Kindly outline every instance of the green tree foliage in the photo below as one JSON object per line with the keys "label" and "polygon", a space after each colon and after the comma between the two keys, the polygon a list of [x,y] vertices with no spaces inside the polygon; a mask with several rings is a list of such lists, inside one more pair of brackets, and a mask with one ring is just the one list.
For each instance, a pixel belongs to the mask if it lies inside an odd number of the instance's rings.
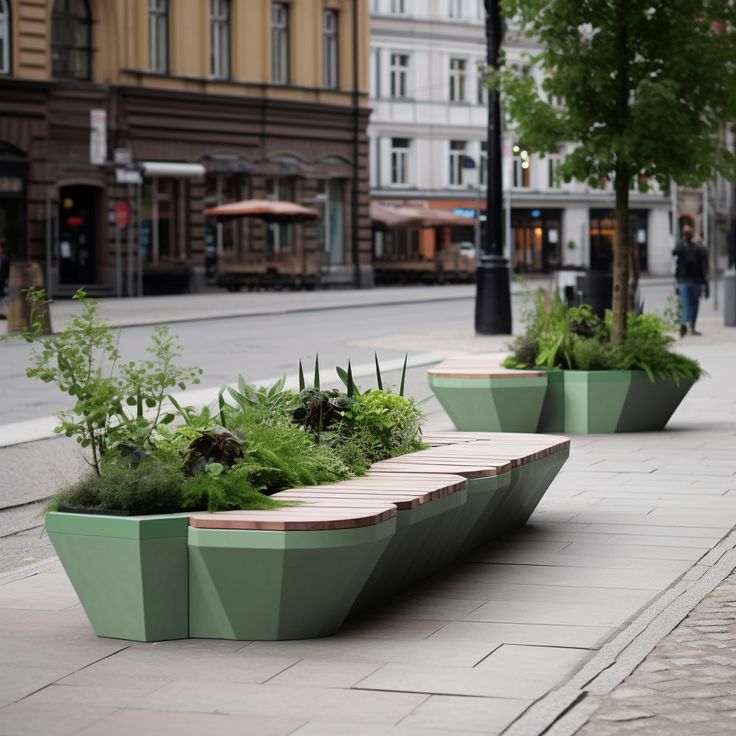
{"label": "green tree foliage", "polygon": [[[502,0],[502,14],[519,22],[525,34],[537,39],[543,49],[520,65],[505,64],[491,76],[492,84],[501,87],[505,107],[526,147],[542,153],[552,152],[561,141],[580,144],[559,167],[564,180],[577,179],[596,187],[608,178],[615,189],[617,225],[614,276],[612,342],[620,345],[625,331],[632,243],[629,232],[629,191],[632,183],[645,190],[651,180],[666,188],[672,178],[680,184],[698,186],[718,172],[731,177],[736,171],[734,156],[722,143],[721,126],[736,119],[736,8],[730,0]],[[532,73],[533,69],[539,70],[540,84]]]}

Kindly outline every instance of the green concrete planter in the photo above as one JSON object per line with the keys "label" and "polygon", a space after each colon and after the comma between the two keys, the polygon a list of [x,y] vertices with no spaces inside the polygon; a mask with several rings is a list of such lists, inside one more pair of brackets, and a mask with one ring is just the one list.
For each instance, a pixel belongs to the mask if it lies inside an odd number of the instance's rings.
{"label": "green concrete planter", "polygon": [[547,390],[547,376],[532,377],[474,378],[429,376],[429,385],[440,403],[459,431],[473,431],[536,432]]}
{"label": "green concrete planter", "polygon": [[657,379],[652,383],[643,371],[580,371],[554,370],[541,377],[500,378],[428,376],[429,384],[441,404],[457,428],[462,431],[530,432],[550,433],[561,432],[580,434],[655,431],[663,429],[693,384],[693,379]]}
{"label": "green concrete planter", "polygon": [[51,541],[95,631],[99,636],[140,641],[152,641],[188,638],[188,589],[187,542],[188,514],[160,516],[115,516],[54,512],[46,514],[45,527]]}
{"label": "green concrete planter", "polygon": [[310,638],[333,634],[339,628],[396,531],[396,517],[378,524],[352,529],[316,531],[274,531],[189,528],[189,579],[190,633],[192,637],[243,640],[276,640]]}
{"label": "green concrete planter", "polygon": [[438,560],[433,552],[445,545],[447,539],[456,533],[452,521],[458,511],[464,508],[468,497],[468,490],[464,489],[428,503],[422,504],[415,508],[398,511],[396,531],[376,565],[351,609],[350,615],[355,615],[407,586],[414,584],[423,577],[434,571],[448,560]]}
{"label": "green concrete planter", "polygon": [[657,431],[663,429],[682,400],[694,383],[692,379],[683,379],[676,383],[671,379],[658,379],[651,383],[643,371],[564,371],[564,431],[571,433],[603,433]]}
{"label": "green concrete planter", "polygon": [[565,372],[561,370],[550,370],[547,374],[547,389],[538,424],[536,431],[540,433],[556,433],[564,431],[565,404],[565,386],[564,382]]}

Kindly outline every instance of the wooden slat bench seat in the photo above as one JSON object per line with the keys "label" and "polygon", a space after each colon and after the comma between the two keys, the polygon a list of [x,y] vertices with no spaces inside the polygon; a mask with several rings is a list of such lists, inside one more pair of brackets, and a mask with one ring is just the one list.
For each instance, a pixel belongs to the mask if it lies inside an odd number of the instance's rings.
{"label": "wooden slat bench seat", "polygon": [[332,484],[284,490],[272,497],[295,505],[264,511],[239,511],[191,514],[189,522],[190,574],[190,636],[241,639],[275,639],[311,637],[333,633],[347,616],[357,614],[447,564],[465,550],[489,540],[527,519],[569,452],[569,441],[562,437],[476,433],[429,433],[425,438],[431,448],[373,464],[367,475]]}

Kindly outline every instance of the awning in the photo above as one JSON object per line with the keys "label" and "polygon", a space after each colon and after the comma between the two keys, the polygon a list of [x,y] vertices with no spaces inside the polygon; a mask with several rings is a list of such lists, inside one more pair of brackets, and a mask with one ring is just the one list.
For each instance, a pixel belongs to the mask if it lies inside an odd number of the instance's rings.
{"label": "awning", "polygon": [[158,161],[145,161],[140,164],[144,177],[151,177],[182,178],[200,178],[204,177],[206,171],[204,165],[196,163],[185,163]]}
{"label": "awning", "polygon": [[252,174],[255,170],[255,165],[249,161],[236,154],[210,154],[205,157],[205,164],[207,171],[220,174]]}
{"label": "awning", "polygon": [[372,201],[371,206],[371,219],[377,224],[385,228],[450,226],[466,226],[473,223],[469,218],[457,215],[448,210],[431,208],[424,206],[406,206],[390,207]]}
{"label": "awning", "polygon": [[398,208],[385,206],[375,202],[371,202],[370,207],[370,213],[371,219],[374,223],[386,228],[399,227],[408,227],[415,224],[415,219],[406,215],[402,215],[398,210]]}
{"label": "awning", "polygon": [[254,199],[235,202],[205,209],[204,215],[223,218],[242,217],[255,217],[271,222],[299,222],[318,219],[320,214],[317,210],[304,207],[294,202],[271,200]]}

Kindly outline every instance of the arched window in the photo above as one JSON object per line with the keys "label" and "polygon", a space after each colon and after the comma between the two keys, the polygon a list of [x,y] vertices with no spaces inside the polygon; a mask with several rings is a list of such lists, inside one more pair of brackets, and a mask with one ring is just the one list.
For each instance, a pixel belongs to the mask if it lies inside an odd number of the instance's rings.
{"label": "arched window", "polygon": [[211,46],[211,57],[210,72],[213,77],[227,79],[230,75],[230,5],[229,0],[210,0]]}
{"label": "arched window", "polygon": [[52,74],[54,78],[87,80],[91,80],[92,62],[92,18],[87,0],[56,0],[52,14]]}
{"label": "arched window", "polygon": [[10,9],[8,0],[0,0],[0,74],[10,74],[11,70],[11,58],[10,54],[11,42],[11,26]]}

